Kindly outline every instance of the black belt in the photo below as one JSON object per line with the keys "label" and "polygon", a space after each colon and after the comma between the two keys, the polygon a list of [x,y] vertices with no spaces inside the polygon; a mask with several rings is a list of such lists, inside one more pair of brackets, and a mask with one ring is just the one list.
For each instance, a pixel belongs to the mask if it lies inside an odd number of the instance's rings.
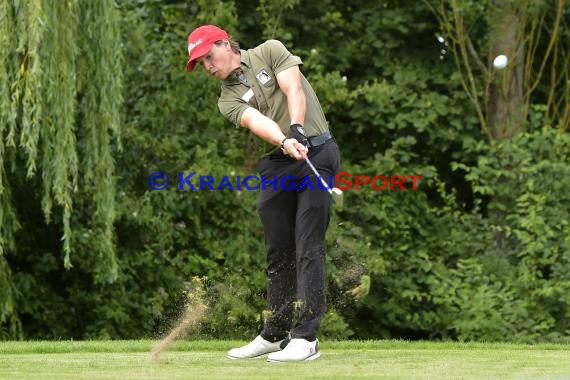
{"label": "black belt", "polygon": [[317,136],[311,137],[308,138],[308,146],[311,147],[316,147],[325,143],[334,137],[332,135],[329,131],[325,133]]}

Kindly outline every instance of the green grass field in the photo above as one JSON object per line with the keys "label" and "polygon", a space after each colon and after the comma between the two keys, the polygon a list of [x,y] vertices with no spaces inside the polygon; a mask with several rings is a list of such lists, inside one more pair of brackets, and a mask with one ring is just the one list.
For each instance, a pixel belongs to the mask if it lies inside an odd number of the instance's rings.
{"label": "green grass field", "polygon": [[219,341],[178,341],[162,354],[158,363],[151,362],[150,350],[156,342],[148,340],[135,341],[68,341],[46,342],[0,342],[0,379],[170,379],[265,379],[452,379],[570,379],[570,345],[529,345],[507,344],[409,342],[399,341],[365,341],[321,342],[322,357],[316,361],[297,363],[267,363],[265,358],[236,361],[226,359],[225,353],[228,349],[244,342]]}

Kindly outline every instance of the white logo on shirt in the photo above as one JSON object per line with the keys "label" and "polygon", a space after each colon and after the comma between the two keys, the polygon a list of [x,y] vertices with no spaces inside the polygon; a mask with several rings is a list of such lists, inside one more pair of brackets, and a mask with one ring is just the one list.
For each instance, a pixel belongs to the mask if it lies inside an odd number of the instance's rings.
{"label": "white logo on shirt", "polygon": [[246,101],[244,102],[249,102],[249,101],[254,95],[254,93],[252,89],[251,88],[242,96],[242,100]]}
{"label": "white logo on shirt", "polygon": [[271,77],[263,68],[256,76],[259,82],[263,85],[264,85],[270,81],[271,81],[272,78]]}

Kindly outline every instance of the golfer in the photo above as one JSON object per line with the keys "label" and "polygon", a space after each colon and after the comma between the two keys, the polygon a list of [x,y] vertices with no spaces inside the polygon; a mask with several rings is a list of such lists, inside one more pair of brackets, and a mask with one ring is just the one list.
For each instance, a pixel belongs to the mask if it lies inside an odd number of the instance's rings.
{"label": "golfer", "polygon": [[[308,156],[323,178],[329,178],[338,172],[340,164],[339,148],[329,130],[328,124],[314,90],[300,71],[301,59],[290,53],[282,43],[276,40],[269,40],[252,49],[244,50],[225,31],[214,25],[203,25],[192,31],[188,38],[189,60],[185,69],[192,71],[198,63],[210,74],[221,81],[221,91],[218,102],[220,112],[237,127],[247,128],[266,143],[267,149],[257,164],[260,175],[271,180],[260,192],[256,206],[264,228],[267,263],[267,300],[270,313],[260,334],[250,344],[228,351],[228,357],[232,359],[252,358],[268,354],[267,360],[273,362],[313,360],[321,355],[318,347],[317,332],[326,310],[325,289],[325,263],[326,249],[325,236],[330,218],[332,200],[329,193],[316,185],[317,179],[303,158]],[[315,186],[280,186],[284,176],[295,179],[294,183],[300,183],[309,177]],[[294,313],[298,310],[298,321],[293,325]]]}

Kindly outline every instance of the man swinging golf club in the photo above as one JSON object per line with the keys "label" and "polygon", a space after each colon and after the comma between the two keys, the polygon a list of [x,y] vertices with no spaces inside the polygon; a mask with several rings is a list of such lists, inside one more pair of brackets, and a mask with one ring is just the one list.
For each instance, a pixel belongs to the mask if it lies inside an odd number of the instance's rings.
{"label": "man swinging golf club", "polygon": [[[257,207],[264,229],[267,263],[267,300],[270,313],[260,334],[250,344],[229,350],[228,357],[232,359],[252,358],[268,354],[267,360],[273,362],[313,360],[321,356],[316,335],[326,310],[325,289],[325,261],[326,251],[325,236],[331,213],[332,193],[319,187],[312,168],[303,161],[306,157],[324,178],[337,175],[340,164],[340,154],[314,90],[300,71],[301,59],[290,53],[282,43],[276,40],[269,40],[252,49],[244,50],[225,31],[214,25],[203,25],[194,30],[188,37],[189,60],[185,69],[192,71],[198,62],[207,72],[221,81],[221,92],[218,103],[221,113],[237,127],[245,127],[272,147],[258,162],[258,171],[266,178],[294,176],[299,184],[304,177],[311,177],[316,186],[289,190],[270,185],[260,191]],[[297,323],[292,325],[296,307],[299,313]]]}

